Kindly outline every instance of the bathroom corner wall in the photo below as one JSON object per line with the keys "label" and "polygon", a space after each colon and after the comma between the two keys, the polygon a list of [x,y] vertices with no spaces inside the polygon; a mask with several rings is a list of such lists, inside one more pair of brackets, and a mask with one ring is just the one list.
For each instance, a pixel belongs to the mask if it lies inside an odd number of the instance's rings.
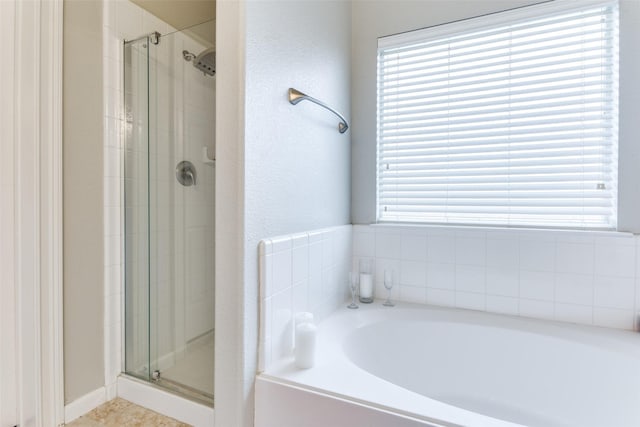
{"label": "bathroom corner wall", "polygon": [[[309,102],[302,102],[296,106],[289,104],[287,97],[288,88],[294,87],[329,104],[350,119],[350,69],[351,7],[348,1],[305,0],[301,1],[241,1],[244,31],[239,37],[243,46],[237,55],[244,61],[244,69],[239,70],[245,81],[241,106],[244,129],[244,140],[237,169],[244,190],[240,195],[244,224],[240,244],[243,249],[242,283],[219,283],[218,286],[243,287],[234,292],[240,299],[235,323],[243,326],[238,344],[233,346],[243,359],[237,362],[242,372],[234,378],[242,385],[230,398],[230,404],[241,403],[234,418],[226,418],[225,413],[216,412],[228,425],[247,426],[253,423],[253,388],[256,369],[259,315],[258,274],[258,242],[264,238],[349,223],[350,132],[341,135],[337,130],[338,120],[333,114]],[[229,328],[229,335],[237,334],[237,329]],[[229,372],[237,368],[228,366]],[[224,15],[218,15],[219,23]]]}
{"label": "bathroom corner wall", "polygon": [[104,155],[101,136],[103,132],[102,53],[102,1],[65,0],[64,5],[63,126],[63,175],[64,271],[63,275],[64,297],[64,361],[65,405],[103,386],[104,359],[103,354],[103,254],[103,197],[102,176]]}
{"label": "bathroom corner wall", "polygon": [[499,229],[470,229],[450,227],[416,227],[392,225],[354,226],[353,261],[356,266],[359,259],[372,259],[375,264],[376,298],[384,298],[388,294],[381,281],[385,268],[396,272],[397,283],[392,292],[392,298],[401,301],[478,310],[520,316],[631,330],[636,328],[636,320],[640,312],[640,237],[622,233]]}
{"label": "bathroom corner wall", "polygon": [[292,354],[294,332],[293,317],[297,312],[313,312],[316,324],[345,302],[349,297],[348,282],[351,248],[351,226],[347,225],[262,240],[259,245],[260,277],[260,335],[258,372],[262,372],[281,361],[291,358]]}

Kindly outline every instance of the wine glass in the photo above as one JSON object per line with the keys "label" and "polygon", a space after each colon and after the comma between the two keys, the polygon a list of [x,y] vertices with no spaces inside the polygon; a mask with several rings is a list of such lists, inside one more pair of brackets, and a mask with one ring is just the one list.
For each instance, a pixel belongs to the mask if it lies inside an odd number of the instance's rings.
{"label": "wine glass", "polygon": [[387,299],[383,302],[383,305],[389,307],[393,307],[395,304],[391,302],[390,298],[391,294],[391,289],[393,288],[394,282],[394,271],[385,269],[384,272],[384,281],[383,283],[385,288],[387,289],[388,293]]}
{"label": "wine glass", "polygon": [[350,272],[349,275],[349,286],[351,293],[352,298],[351,302],[347,307],[347,308],[352,309],[358,309],[359,307],[355,302],[356,296],[356,292],[358,287],[359,279],[359,273],[357,272]]}

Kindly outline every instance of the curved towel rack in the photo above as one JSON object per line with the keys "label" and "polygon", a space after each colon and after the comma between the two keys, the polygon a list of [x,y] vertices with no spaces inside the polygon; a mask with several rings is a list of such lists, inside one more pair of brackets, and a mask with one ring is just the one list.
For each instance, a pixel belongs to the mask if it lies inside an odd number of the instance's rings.
{"label": "curved towel rack", "polygon": [[323,102],[318,100],[299,91],[293,88],[289,88],[288,94],[289,98],[289,102],[294,105],[298,104],[301,100],[307,100],[312,102],[330,111],[340,118],[341,121],[338,125],[338,129],[341,134],[346,132],[349,127],[347,122],[345,118],[339,113],[333,109]]}

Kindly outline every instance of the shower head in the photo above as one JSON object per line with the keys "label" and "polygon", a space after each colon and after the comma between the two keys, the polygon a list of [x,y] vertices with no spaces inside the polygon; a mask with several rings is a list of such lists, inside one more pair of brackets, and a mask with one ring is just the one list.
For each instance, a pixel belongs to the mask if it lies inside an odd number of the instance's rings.
{"label": "shower head", "polygon": [[213,76],[215,76],[216,61],[215,52],[214,48],[209,48],[202,52],[195,58],[194,62],[194,66],[202,71],[206,74]]}
{"label": "shower head", "polygon": [[193,65],[197,68],[205,73],[205,75],[215,76],[215,52],[214,48],[208,48],[202,52],[197,56],[193,54],[186,50],[183,51],[183,58],[187,61],[192,61]]}

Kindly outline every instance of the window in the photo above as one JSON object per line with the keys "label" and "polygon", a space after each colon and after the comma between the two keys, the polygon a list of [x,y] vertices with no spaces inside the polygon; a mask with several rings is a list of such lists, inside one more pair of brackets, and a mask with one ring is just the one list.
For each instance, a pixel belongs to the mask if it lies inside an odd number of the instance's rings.
{"label": "window", "polygon": [[603,229],[616,229],[617,192],[618,14],[617,3],[584,2],[553,2],[383,38],[378,41],[378,151],[377,204],[379,221]]}

